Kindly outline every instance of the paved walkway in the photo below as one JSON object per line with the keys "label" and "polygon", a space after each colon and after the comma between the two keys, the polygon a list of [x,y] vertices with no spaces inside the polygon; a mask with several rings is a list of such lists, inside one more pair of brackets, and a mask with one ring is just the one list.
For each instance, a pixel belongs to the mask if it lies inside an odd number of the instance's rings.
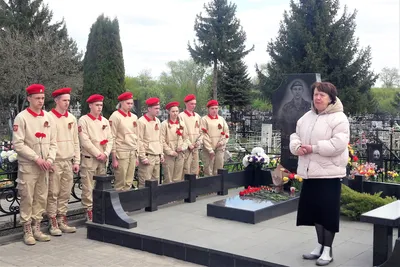
{"label": "paved walkway", "polygon": [[[220,196],[212,195],[203,197],[199,197],[195,203],[175,203],[159,207],[159,211],[151,212],[137,211],[130,214],[132,218],[138,222],[137,228],[130,229],[130,231],[142,234],[185,243],[267,261],[293,267],[308,267],[315,266],[315,261],[308,261],[301,258],[301,254],[311,252],[317,243],[315,229],[311,227],[296,227],[296,212],[277,217],[254,225],[210,217],[207,216],[207,204],[230,196]],[[334,260],[329,267],[365,267],[372,266],[372,253],[373,225],[365,223],[350,221],[345,218],[341,218],[340,232],[335,238],[333,246]],[[229,195],[238,194],[238,190],[230,190]],[[393,240],[397,239],[397,230],[394,230]]]}
{"label": "paved walkway", "polygon": [[115,267],[119,266],[142,267],[188,267],[197,265],[167,257],[160,256],[137,250],[90,240],[86,238],[86,227],[78,228],[77,233],[65,235],[61,237],[52,237],[51,242],[39,243],[33,246],[27,246],[20,241],[0,246],[0,267],[17,266],[30,266],[28,267],[38,266],[42,267],[49,266],[100,266]]}

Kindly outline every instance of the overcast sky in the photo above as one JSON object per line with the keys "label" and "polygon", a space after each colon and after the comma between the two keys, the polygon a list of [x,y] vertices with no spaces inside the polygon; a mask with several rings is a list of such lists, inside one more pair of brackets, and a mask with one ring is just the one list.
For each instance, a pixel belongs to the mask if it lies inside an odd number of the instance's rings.
{"label": "overcast sky", "polygon": [[[70,36],[75,39],[80,49],[85,52],[87,40],[91,25],[95,22],[98,16],[103,13],[111,18],[117,17],[119,21],[121,40],[123,48],[126,75],[135,76],[145,69],[150,70],[152,75],[156,77],[163,71],[167,71],[166,62],[171,61],[182,60],[190,58],[187,48],[188,41],[192,41],[195,36],[193,28],[196,14],[203,11],[203,6],[206,0],[44,0],[54,12],[54,19],[59,20],[64,17]],[[384,66],[400,68],[400,46],[399,42],[400,30],[399,23],[400,11],[399,0],[340,0],[341,8],[347,5],[350,10],[358,9],[356,35],[359,39],[361,47],[372,46],[372,68],[379,73]],[[236,0],[232,2],[237,3],[237,15],[247,35],[247,46],[255,45],[255,51],[250,53],[245,59],[251,75],[255,76],[254,65],[269,62],[269,57],[266,51],[268,41],[276,37],[284,10],[289,10],[290,0]]]}

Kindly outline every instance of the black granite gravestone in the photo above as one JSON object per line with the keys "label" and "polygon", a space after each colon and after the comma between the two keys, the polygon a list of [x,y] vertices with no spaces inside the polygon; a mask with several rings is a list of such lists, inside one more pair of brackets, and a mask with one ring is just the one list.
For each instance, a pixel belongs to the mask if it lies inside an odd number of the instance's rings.
{"label": "black granite gravestone", "polygon": [[292,172],[297,172],[297,157],[291,154],[289,149],[290,135],[295,132],[297,120],[307,112],[310,110],[312,98],[311,85],[317,81],[321,81],[320,74],[314,73],[306,73],[304,74],[289,74],[285,75],[281,84],[273,96],[272,102],[273,108],[273,125],[275,129],[281,130],[281,162],[282,166]]}
{"label": "black granite gravestone", "polygon": [[367,161],[371,163],[375,163],[378,169],[383,168],[383,145],[378,143],[367,143]]}

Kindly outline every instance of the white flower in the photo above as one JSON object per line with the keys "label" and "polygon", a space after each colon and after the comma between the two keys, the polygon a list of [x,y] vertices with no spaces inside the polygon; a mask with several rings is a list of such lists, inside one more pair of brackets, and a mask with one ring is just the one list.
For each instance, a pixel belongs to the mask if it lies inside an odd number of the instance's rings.
{"label": "white flower", "polygon": [[6,152],[6,157],[8,157],[15,153],[15,151],[14,150],[10,150]]}
{"label": "white flower", "polygon": [[11,155],[8,157],[9,162],[15,162],[17,159],[17,153],[15,153]]}
{"label": "white flower", "polygon": [[245,155],[247,156],[244,156],[242,162],[244,167],[247,167],[249,164],[249,155]]}
{"label": "white flower", "polygon": [[7,152],[6,151],[2,151],[0,154],[0,157],[3,159],[7,158]]}
{"label": "white flower", "polygon": [[254,155],[261,156],[259,155],[265,154],[265,152],[263,148],[260,147],[256,147],[252,149],[251,154]]}

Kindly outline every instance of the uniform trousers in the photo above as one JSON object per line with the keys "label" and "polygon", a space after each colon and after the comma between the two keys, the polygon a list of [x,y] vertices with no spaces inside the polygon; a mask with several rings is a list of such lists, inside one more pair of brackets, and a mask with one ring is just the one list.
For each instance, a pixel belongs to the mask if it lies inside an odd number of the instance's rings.
{"label": "uniform trousers", "polygon": [[21,199],[20,202],[20,220],[21,224],[25,224],[26,222],[30,222],[32,219],[40,222],[43,218],[43,213],[45,212],[47,200],[48,192],[48,172],[41,170],[39,166],[35,164],[28,164],[20,163],[18,166],[18,171],[17,188]]}
{"label": "uniform trousers", "polygon": [[88,210],[91,210],[93,205],[93,189],[95,185],[95,181],[93,180],[93,176],[98,175],[106,175],[106,163],[99,161],[95,158],[91,156],[86,156],[82,155],[81,160],[80,174],[81,178],[82,188],[82,193],[81,197],[82,201],[82,205]]}
{"label": "uniform trousers", "polygon": [[49,175],[48,196],[47,203],[47,212],[48,216],[53,217],[58,214],[62,215],[66,215],[68,208],[68,204],[70,197],[73,184],[73,177],[72,160],[63,160],[61,161],[54,161],[54,172],[50,172]]}

